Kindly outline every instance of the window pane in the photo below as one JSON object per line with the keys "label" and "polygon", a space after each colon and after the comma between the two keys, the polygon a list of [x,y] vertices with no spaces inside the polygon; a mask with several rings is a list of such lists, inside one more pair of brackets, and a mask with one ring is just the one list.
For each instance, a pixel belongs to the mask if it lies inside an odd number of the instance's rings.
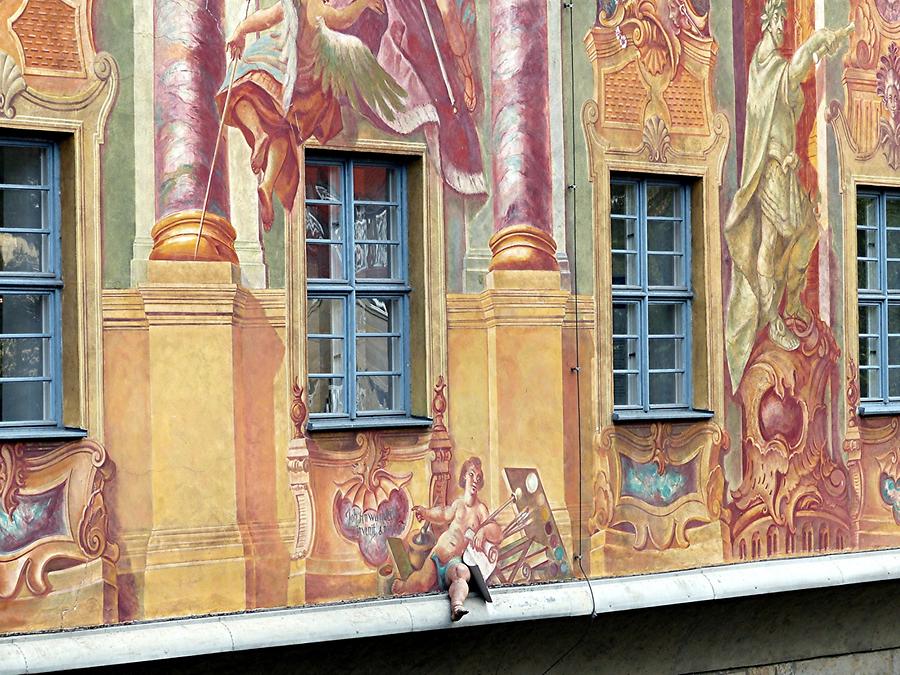
{"label": "window pane", "polygon": [[859,324],[858,331],[860,335],[871,335],[878,336],[880,333],[880,306],[876,305],[859,305]]}
{"label": "window pane", "polygon": [[677,186],[657,185],[647,185],[647,217],[681,217],[681,202],[682,188]]}
{"label": "window pane", "polygon": [[891,227],[900,228],[900,199],[892,198],[888,198],[886,201],[886,226]]}
{"label": "window pane", "polygon": [[637,187],[633,184],[619,184],[613,183],[610,188],[611,196],[611,214],[616,215],[636,215],[636,197]]}
{"label": "window pane", "polygon": [[399,237],[397,218],[397,207],[380,205],[355,205],[354,210],[354,235],[357,240],[398,241]]}
{"label": "window pane", "polygon": [[36,273],[45,271],[45,257],[46,235],[36,234],[13,234],[9,232],[0,232],[0,272],[13,272]]}
{"label": "window pane", "polygon": [[45,220],[47,213],[47,201],[49,193],[45,190],[0,190],[0,228],[19,228],[42,229],[48,226]]}
{"label": "window pane", "polygon": [[893,399],[900,398],[900,368],[889,368],[888,373],[888,380],[889,398]]}
{"label": "window pane", "polygon": [[336,165],[323,165],[307,164],[305,168],[306,199],[336,201],[340,201],[342,193],[341,180],[341,167]]}
{"label": "window pane", "polygon": [[0,334],[35,333],[42,333],[49,329],[49,316],[50,296],[46,294],[11,294],[0,294]]}
{"label": "window pane", "polygon": [[398,272],[399,268],[400,246],[395,244],[355,244],[354,252],[355,274],[358,279],[398,279],[400,276]]}
{"label": "window pane", "polygon": [[308,342],[308,369],[310,374],[334,374],[341,375],[344,371],[344,361],[343,357],[344,345],[344,339],[310,338]]}
{"label": "window pane", "polygon": [[881,399],[880,384],[880,373],[878,368],[864,368],[860,370],[860,393],[861,399]]}
{"label": "window pane", "polygon": [[870,196],[858,196],[857,201],[857,226],[860,227],[867,225],[873,227],[877,226],[877,207],[878,201],[876,197]]}
{"label": "window pane", "polygon": [[680,255],[672,255],[650,254],[647,257],[647,282],[649,286],[666,287],[682,286],[684,284],[682,271],[684,264],[684,257]]}
{"label": "window pane", "polygon": [[[860,366],[879,366],[879,338],[875,337],[859,337],[859,362]],[[900,352],[895,356],[900,364]]]}
{"label": "window pane", "polygon": [[651,406],[666,405],[683,405],[685,401],[683,389],[684,377],[682,373],[657,373],[651,372],[649,376],[649,393]]}
{"label": "window pane", "polygon": [[394,410],[401,410],[404,406],[402,392],[401,376],[372,376],[362,375],[357,377],[357,411],[362,412],[382,412]]}
{"label": "window pane", "polygon": [[612,284],[619,286],[636,286],[640,285],[637,270],[637,253],[612,253]]}
{"label": "window pane", "polygon": [[35,338],[1,338],[0,343],[0,377],[40,377],[49,376],[49,339]]}
{"label": "window pane", "polygon": [[878,277],[877,261],[865,261],[861,260],[857,262],[858,272],[858,288],[862,290],[866,289],[871,290],[876,290],[880,289],[880,285]]}
{"label": "window pane", "polygon": [[0,421],[7,422],[49,421],[49,398],[50,388],[49,383],[37,381],[39,382],[6,382],[0,383]]}
{"label": "window pane", "polygon": [[625,218],[611,218],[611,239],[612,249],[617,250],[637,251],[637,245],[636,228],[637,220]]}
{"label": "window pane", "polygon": [[364,201],[394,201],[395,193],[393,186],[394,180],[394,171],[387,167],[368,166],[356,164],[353,169],[353,177],[354,199]]}
{"label": "window pane", "polygon": [[339,244],[306,244],[307,262],[307,278],[312,279],[335,279],[339,280],[344,278],[343,259],[342,260],[343,246]]}
{"label": "window pane", "polygon": [[341,215],[341,208],[337,206],[318,204],[306,204],[306,236],[307,240],[313,239],[342,240]]}
{"label": "window pane", "polygon": [[308,378],[308,405],[311,413],[326,413],[345,414],[343,378]]}
{"label": "window pane", "polygon": [[[900,365],[900,336],[889,336],[888,341],[888,365]],[[872,340],[872,338],[862,338],[860,340],[861,344],[863,340]],[[862,353],[860,356],[860,362],[862,366]],[[870,364],[865,365],[878,365],[878,362]]]}
{"label": "window pane", "polygon": [[670,335],[683,336],[683,325],[682,317],[684,304],[680,303],[675,304],[651,303],[648,308],[649,335]]}
{"label": "window pane", "polygon": [[664,369],[684,369],[684,340],[677,338],[652,338],[648,340],[649,362],[649,370]]}
{"label": "window pane", "polygon": [[636,303],[617,303],[613,305],[613,336],[623,336],[628,335],[635,336],[639,335],[639,316],[638,311],[639,305]]}
{"label": "window pane", "polygon": [[887,285],[888,289],[900,289],[900,261],[895,262],[893,261],[888,261],[887,266]]}
{"label": "window pane", "polygon": [[356,339],[356,368],[358,372],[387,371],[399,371],[401,366],[401,347],[400,338],[384,337],[361,337]]}
{"label": "window pane", "polygon": [[887,248],[887,258],[896,258],[900,259],[900,229],[890,228],[886,230]]}
{"label": "window pane", "polygon": [[356,298],[356,334],[370,333],[400,333],[400,302],[395,299],[373,297],[375,298]]}
{"label": "window pane", "polygon": [[46,149],[39,147],[15,146],[1,146],[0,151],[0,183],[20,185],[43,185],[47,183],[46,155]]}
{"label": "window pane", "polygon": [[649,251],[677,252],[683,253],[682,226],[681,221],[648,221],[647,226],[647,247]]}
{"label": "window pane", "polygon": [[614,398],[614,406],[641,406],[639,383],[639,374],[620,374],[616,373],[613,378]]}
{"label": "window pane", "polygon": [[888,334],[900,334],[900,304],[895,304],[891,303],[888,308]]}
{"label": "window pane", "polygon": [[638,358],[639,340],[632,338],[613,338],[613,370],[638,370]]}
{"label": "window pane", "polygon": [[867,228],[859,228],[857,231],[857,256],[861,258],[878,258],[877,229]]}
{"label": "window pane", "polygon": [[307,330],[308,334],[343,335],[344,331],[344,314],[343,310],[344,300],[337,298],[320,298],[310,297],[308,301],[307,313],[308,317],[308,326]]}

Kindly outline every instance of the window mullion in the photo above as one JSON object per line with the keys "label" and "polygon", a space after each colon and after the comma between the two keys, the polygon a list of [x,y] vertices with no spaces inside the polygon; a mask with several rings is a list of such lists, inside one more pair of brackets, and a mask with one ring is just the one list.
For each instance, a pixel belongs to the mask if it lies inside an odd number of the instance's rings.
{"label": "window mullion", "polygon": [[346,318],[345,323],[346,329],[346,347],[347,357],[345,365],[346,381],[346,401],[347,411],[351,420],[355,420],[357,416],[356,373],[356,336],[357,332],[355,307],[356,302],[355,250],[354,241],[355,237],[353,211],[353,162],[349,160],[343,164],[343,177],[344,193],[342,197],[343,224],[345,253],[344,257],[345,267],[345,276],[348,280],[350,288],[347,298]]}
{"label": "window mullion", "polygon": [[651,404],[649,393],[649,306],[650,294],[648,282],[647,234],[646,203],[647,195],[645,182],[640,182],[638,186],[637,195],[637,207],[638,219],[637,226],[639,277],[641,285],[642,295],[640,306],[639,328],[641,360],[639,365],[641,384],[641,404],[644,411],[649,412]]}

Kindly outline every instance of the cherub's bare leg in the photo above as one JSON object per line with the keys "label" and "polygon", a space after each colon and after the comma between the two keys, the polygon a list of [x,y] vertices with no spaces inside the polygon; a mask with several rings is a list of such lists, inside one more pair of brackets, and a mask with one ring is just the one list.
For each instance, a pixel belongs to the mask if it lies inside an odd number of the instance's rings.
{"label": "cherub's bare leg", "polygon": [[237,119],[250,133],[253,138],[251,161],[251,169],[254,174],[259,174],[267,164],[269,147],[271,140],[255,108],[250,101],[242,97],[234,106],[232,113]]}
{"label": "cherub's bare leg", "polygon": [[257,189],[260,207],[260,217],[266,230],[270,228],[274,220],[273,194],[275,185],[289,151],[288,140],[283,137],[278,137],[269,145],[266,164]]}
{"label": "cherub's bare leg", "polygon": [[392,594],[421,593],[426,592],[434,589],[437,585],[437,573],[433,561],[429,558],[425,562],[421,569],[414,572],[405,580],[398,579],[393,582],[392,589]]}
{"label": "cherub's bare leg", "polygon": [[465,33],[456,4],[456,0],[435,0],[441,14],[449,44],[464,82],[465,103],[468,110],[473,111],[477,103],[473,70],[470,61]]}
{"label": "cherub's bare leg", "polygon": [[469,611],[464,608],[464,602],[468,595],[469,591],[468,582],[470,578],[470,572],[467,566],[461,563],[457,563],[447,570],[446,579],[449,585],[449,592],[451,607],[451,620],[455,622],[462,618]]}

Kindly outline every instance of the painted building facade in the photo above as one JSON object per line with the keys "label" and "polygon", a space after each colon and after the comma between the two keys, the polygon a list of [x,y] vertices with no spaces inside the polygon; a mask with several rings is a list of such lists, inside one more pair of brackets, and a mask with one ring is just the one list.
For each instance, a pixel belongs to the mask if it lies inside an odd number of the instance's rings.
{"label": "painted building facade", "polygon": [[709,2],[705,0],[576,0],[569,5],[541,0],[153,0],[14,0],[0,8],[0,290],[3,326],[0,337],[0,631],[20,632],[434,592],[453,552],[440,542],[465,488],[496,528],[471,542],[489,584],[527,585],[585,576],[597,578],[900,545],[900,264],[900,3],[883,0]]}

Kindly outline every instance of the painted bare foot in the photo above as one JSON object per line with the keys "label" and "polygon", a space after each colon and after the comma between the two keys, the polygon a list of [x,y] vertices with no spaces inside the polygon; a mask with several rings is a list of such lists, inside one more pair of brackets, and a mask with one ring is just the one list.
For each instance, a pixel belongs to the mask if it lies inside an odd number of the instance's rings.
{"label": "painted bare foot", "polygon": [[787,351],[792,351],[797,349],[800,345],[800,340],[785,324],[783,320],[780,316],[776,316],[770,323],[768,332],[770,338],[775,345]]}
{"label": "painted bare foot", "polygon": [[465,78],[464,91],[465,103],[466,107],[470,112],[474,111],[477,104],[477,97],[475,93],[475,88],[474,77],[468,74]]}
{"label": "painted bare foot", "polygon": [[451,606],[451,621],[456,622],[460,620],[464,615],[468,614],[468,610],[461,604]]}
{"label": "painted bare foot", "polygon": [[260,212],[260,217],[264,227],[265,231],[269,231],[274,221],[274,211],[271,193],[261,186],[257,188]]}
{"label": "painted bare foot", "polygon": [[270,138],[268,134],[262,133],[256,137],[251,156],[251,169],[254,174],[260,174],[266,166],[270,142]]}

